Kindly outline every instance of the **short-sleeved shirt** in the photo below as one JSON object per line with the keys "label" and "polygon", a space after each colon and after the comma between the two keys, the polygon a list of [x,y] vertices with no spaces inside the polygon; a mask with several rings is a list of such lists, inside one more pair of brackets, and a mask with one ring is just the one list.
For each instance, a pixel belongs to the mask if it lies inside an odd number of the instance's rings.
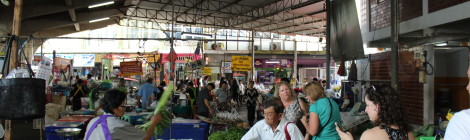
{"label": "short-sleeved shirt", "polygon": [[[337,122],[341,126],[340,122],[341,118],[339,108],[337,104],[333,101],[328,98],[321,98],[314,103],[310,105],[309,112],[313,112],[317,114],[319,116],[320,124],[318,129],[322,130],[316,134],[318,135],[312,137],[312,140],[339,140],[340,138],[336,130],[336,126],[335,126],[334,122]],[[331,114],[331,119],[327,122],[330,117],[330,112]]]}
{"label": "short-sleeved shirt", "polygon": [[448,140],[461,140],[470,138],[470,109],[466,109],[455,114],[451,119],[447,127],[445,135],[445,139]]}
{"label": "short-sleeved shirt", "polygon": [[198,114],[203,113],[209,113],[209,109],[207,107],[204,102],[204,98],[205,99],[209,100],[210,96],[209,95],[209,90],[206,88],[208,87],[204,87],[199,93],[197,99],[197,112]]}
{"label": "short-sleeved shirt", "polygon": [[146,83],[144,84],[140,87],[140,88],[138,92],[138,95],[141,97],[142,107],[145,108],[147,107],[147,102],[150,97],[151,97],[154,92],[159,93],[161,92],[151,84],[150,83]]}
{"label": "short-sleeved shirt", "polygon": [[[121,139],[124,140],[142,140],[145,136],[145,132],[118,118],[113,116],[114,117],[109,117],[106,119],[109,131],[113,140]],[[105,140],[105,136],[102,130],[102,128],[101,124],[98,124],[89,137],[89,140]],[[91,120],[87,126],[86,131],[88,131],[84,134],[88,134],[86,133],[91,130],[91,126],[99,119],[99,117],[95,117],[95,118]],[[109,113],[105,113],[105,115],[110,115]],[[87,136],[85,136],[85,139],[87,139]]]}
{"label": "short-sleeved shirt", "polygon": [[228,96],[229,98],[228,90],[225,91],[221,89],[218,89],[215,94],[215,95],[217,98],[219,103],[222,103],[227,102]]}

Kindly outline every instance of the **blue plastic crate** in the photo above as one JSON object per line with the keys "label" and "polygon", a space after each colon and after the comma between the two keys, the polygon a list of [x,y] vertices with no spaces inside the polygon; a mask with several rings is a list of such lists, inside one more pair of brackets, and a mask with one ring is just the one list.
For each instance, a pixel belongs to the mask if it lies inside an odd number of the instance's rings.
{"label": "blue plastic crate", "polygon": [[85,131],[83,130],[87,128],[83,128],[83,122],[79,121],[58,121],[46,126],[45,128],[46,136],[46,140],[62,140],[61,136],[58,136],[56,132],[57,129],[68,128],[81,128],[83,133]]}
{"label": "blue plastic crate", "polygon": [[[208,136],[208,132],[209,124],[204,122],[199,122],[201,123],[174,123],[172,124],[172,128],[171,139],[183,139],[202,140],[207,140]],[[170,130],[171,129],[167,128],[162,136],[158,136],[157,139],[169,140],[170,138]]]}

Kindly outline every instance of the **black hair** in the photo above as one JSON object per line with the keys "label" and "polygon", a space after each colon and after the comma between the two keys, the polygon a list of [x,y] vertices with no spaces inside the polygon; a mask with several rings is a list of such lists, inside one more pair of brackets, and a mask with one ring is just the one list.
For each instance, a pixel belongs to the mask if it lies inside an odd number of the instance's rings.
{"label": "black hair", "polygon": [[396,91],[391,86],[387,85],[384,85],[380,86],[373,86],[367,89],[366,92],[366,96],[370,101],[379,106],[378,116],[378,120],[374,123],[377,125],[398,125],[400,130],[407,133],[409,130],[409,128],[405,119],[404,113],[404,109],[401,102],[400,97]]}
{"label": "black hair", "polygon": [[190,86],[194,86],[193,82],[188,82],[187,85]]}
{"label": "black hair", "polygon": [[225,85],[223,84],[228,85],[226,81],[220,81],[219,88],[222,88],[222,85]]}
{"label": "black hair", "polygon": [[125,79],[124,78],[120,78],[120,81],[125,81]]}
{"label": "black hair", "polygon": [[214,83],[208,83],[207,87],[208,86],[211,86],[213,90],[215,87]]}
{"label": "black hair", "polygon": [[286,77],[281,78],[281,81],[286,81],[284,82],[290,83],[290,79]]}
{"label": "black hair", "polygon": [[166,86],[166,82],[164,81],[163,80],[160,84],[161,87],[165,87]]}
{"label": "black hair", "polygon": [[318,81],[318,78],[313,78],[313,81]]}
{"label": "black hair", "polygon": [[92,74],[87,74],[87,78],[91,78],[92,76]]}
{"label": "black hair", "polygon": [[149,78],[145,81],[148,83],[152,83],[153,82],[153,78]]}
{"label": "black hair", "polygon": [[323,80],[322,83],[327,83],[326,80]]}
{"label": "black hair", "polygon": [[124,102],[126,98],[126,93],[122,92],[118,90],[110,90],[105,93],[104,98],[101,99],[101,104],[103,111],[109,113],[114,114],[112,110],[121,106],[122,102]]}
{"label": "black hair", "polygon": [[78,79],[76,83],[78,84],[82,84],[83,82],[83,80],[82,79]]}
{"label": "black hair", "polygon": [[280,99],[276,97],[272,97],[268,98],[265,102],[264,100],[263,107],[265,109],[266,109],[270,107],[273,107],[275,112],[278,114],[281,113],[283,113],[284,109],[284,105],[282,103],[281,99]]}

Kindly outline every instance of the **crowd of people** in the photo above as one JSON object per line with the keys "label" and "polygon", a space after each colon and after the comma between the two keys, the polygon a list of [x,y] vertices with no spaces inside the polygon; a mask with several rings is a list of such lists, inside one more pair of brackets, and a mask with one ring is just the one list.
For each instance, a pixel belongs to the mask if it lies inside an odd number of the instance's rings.
{"label": "crowd of people", "polygon": [[[254,87],[255,81],[249,81],[246,86],[241,82],[234,79],[227,80],[223,79],[219,80],[218,88],[205,77],[202,81],[180,81],[177,90],[179,94],[178,105],[186,105],[190,107],[190,113],[189,118],[199,118],[196,116],[210,117],[214,115],[216,111],[225,111],[246,105],[248,122],[251,127],[249,131],[243,136],[242,140],[253,140],[257,139],[276,140],[284,139],[307,140],[337,139],[350,140],[355,139],[352,134],[341,129],[341,118],[340,111],[345,108],[326,96],[324,83],[317,81],[311,81],[302,87],[303,99],[290,86],[288,79],[283,79],[273,88],[273,96],[265,96]],[[373,85],[365,91],[365,112],[376,127],[362,132],[361,139],[370,139],[411,140],[415,138],[405,118],[403,105],[397,92],[390,85]],[[121,96],[126,92],[124,83],[116,89],[108,92],[101,103],[106,116],[93,119],[93,123],[104,125],[102,121],[115,122],[117,124],[109,125],[106,129],[114,129],[113,133],[103,135],[105,127],[88,128],[91,132],[87,133],[87,137],[107,137],[107,135],[120,135],[115,132],[127,131],[119,134],[133,136],[133,134],[126,132],[145,133],[131,128],[126,124],[112,118],[122,116],[122,110],[125,103]],[[446,139],[465,139],[470,137],[470,131],[468,127],[469,110],[465,110],[456,114],[450,123],[446,133]],[[139,89],[137,98],[141,107],[146,107],[162,93],[166,85],[163,81],[157,88],[153,86],[153,79],[149,79]],[[82,95],[83,83],[79,78],[76,85],[74,96],[78,97]],[[152,120],[152,125],[157,125],[159,118],[155,116]],[[145,134],[138,139],[148,138]],[[211,106],[211,102],[216,102],[215,107]],[[470,84],[466,87],[470,92]],[[470,75],[470,68],[468,74]]]}

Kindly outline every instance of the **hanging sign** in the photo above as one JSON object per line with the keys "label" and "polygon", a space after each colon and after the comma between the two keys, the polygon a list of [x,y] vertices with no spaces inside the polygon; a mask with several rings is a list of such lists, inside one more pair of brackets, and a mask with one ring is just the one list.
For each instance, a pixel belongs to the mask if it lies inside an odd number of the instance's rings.
{"label": "hanging sign", "polygon": [[222,65],[223,73],[232,73],[232,67],[231,69],[232,63],[230,62],[223,62]]}
{"label": "hanging sign", "polygon": [[232,70],[235,71],[251,71],[252,65],[252,57],[250,56],[232,56]]}
{"label": "hanging sign", "polygon": [[158,61],[160,57],[160,55],[147,55],[147,62],[149,63],[153,63]]}
{"label": "hanging sign", "polygon": [[210,67],[204,67],[202,71],[202,74],[205,75],[212,75],[212,68]]}
{"label": "hanging sign", "polygon": [[120,66],[121,74],[122,76],[126,76],[141,75],[143,74],[142,69],[142,63],[139,61],[129,61],[127,62],[120,62]]}

